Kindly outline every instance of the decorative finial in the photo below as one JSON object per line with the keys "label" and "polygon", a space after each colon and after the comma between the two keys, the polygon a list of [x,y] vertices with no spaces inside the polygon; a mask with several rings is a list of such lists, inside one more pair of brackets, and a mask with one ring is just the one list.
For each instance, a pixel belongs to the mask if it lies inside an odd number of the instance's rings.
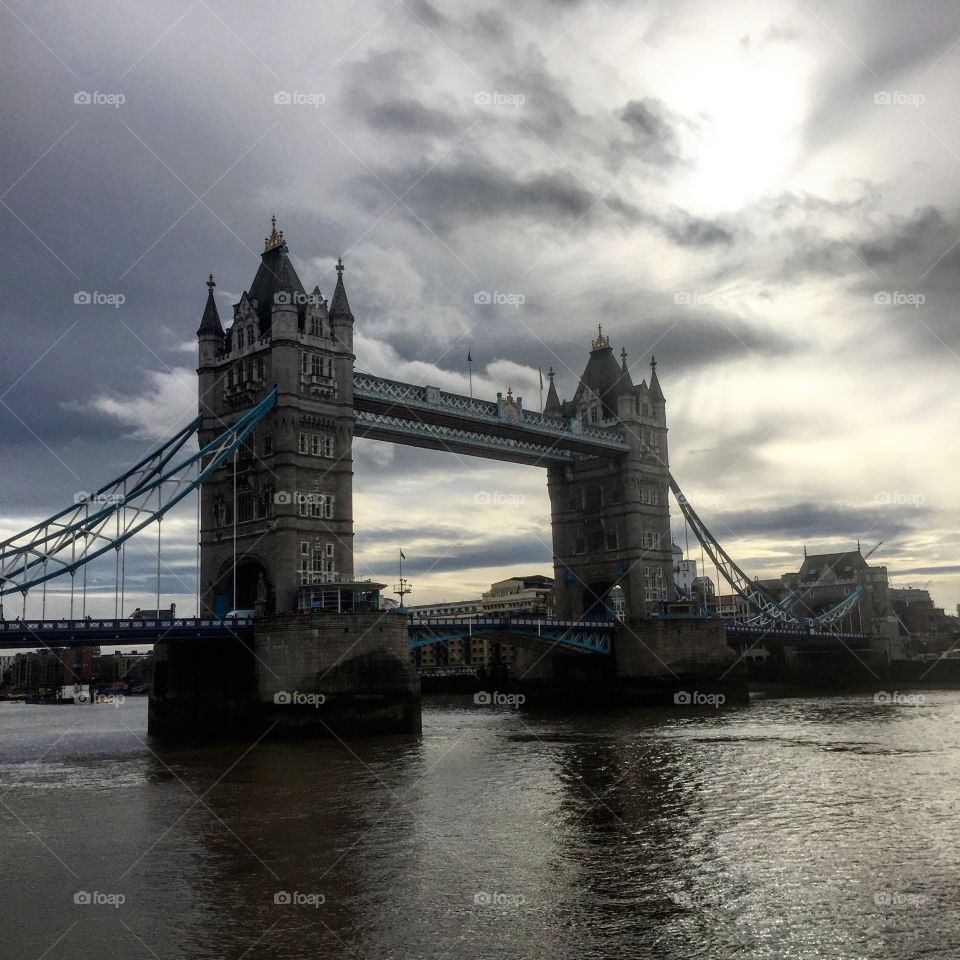
{"label": "decorative finial", "polygon": [[609,348],[610,345],[609,338],[602,334],[602,325],[598,323],[598,334],[596,339],[592,342],[591,351]]}
{"label": "decorative finial", "polygon": [[512,387],[508,387],[507,395],[506,398],[507,402],[513,402]]}
{"label": "decorative finial", "polygon": [[212,294],[214,287],[216,286],[213,275],[214,274],[210,273],[209,278],[206,284],[211,294]]}
{"label": "decorative finial", "polygon": [[622,362],[625,364],[627,359],[627,352],[625,348],[625,347],[621,349],[621,354],[620,354]]}
{"label": "decorative finial", "polygon": [[342,259],[342,257],[338,257],[337,263],[335,268],[339,278],[341,276],[344,270],[344,265]]}
{"label": "decorative finial", "polygon": [[657,362],[655,358],[652,354],[650,363],[651,369],[654,373],[655,372],[657,364]]}
{"label": "decorative finial", "polygon": [[548,377],[551,382],[553,382],[555,375],[553,367],[551,365],[548,371]]}
{"label": "decorative finial", "polygon": [[276,224],[276,215],[271,216],[271,223],[272,227],[270,236],[265,239],[264,253],[284,245],[283,231],[277,231]]}

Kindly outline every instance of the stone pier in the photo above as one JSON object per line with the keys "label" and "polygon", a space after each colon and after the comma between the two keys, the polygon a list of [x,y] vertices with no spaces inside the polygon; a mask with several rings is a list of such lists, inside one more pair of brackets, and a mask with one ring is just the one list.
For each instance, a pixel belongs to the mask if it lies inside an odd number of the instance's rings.
{"label": "stone pier", "polygon": [[166,739],[192,740],[257,736],[268,730],[273,737],[319,737],[420,732],[420,684],[410,665],[405,618],[391,613],[373,611],[347,614],[285,614],[256,620],[254,638],[195,642],[158,643],[149,706],[149,734]]}

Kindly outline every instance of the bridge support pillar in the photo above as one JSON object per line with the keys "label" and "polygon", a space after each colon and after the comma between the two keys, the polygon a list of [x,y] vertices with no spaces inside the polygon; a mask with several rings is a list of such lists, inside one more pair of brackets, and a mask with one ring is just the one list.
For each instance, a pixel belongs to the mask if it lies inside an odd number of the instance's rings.
{"label": "bridge support pillar", "polygon": [[311,736],[413,733],[420,732],[420,682],[410,663],[406,618],[391,612],[373,611],[348,614],[288,614],[257,621],[255,647],[257,660],[258,698],[263,718],[281,734]]}
{"label": "bridge support pillar", "polygon": [[635,702],[696,705],[697,695],[722,694],[727,704],[748,702],[746,665],[727,644],[724,625],[721,620],[704,618],[662,619],[633,618],[617,624],[614,641],[617,683],[622,698]]}
{"label": "bridge support pillar", "polygon": [[158,643],[149,707],[148,732],[161,738],[194,740],[258,736],[268,730],[273,737],[317,737],[420,732],[420,684],[410,665],[406,619],[384,611],[346,614],[286,614],[255,620],[254,638]]}

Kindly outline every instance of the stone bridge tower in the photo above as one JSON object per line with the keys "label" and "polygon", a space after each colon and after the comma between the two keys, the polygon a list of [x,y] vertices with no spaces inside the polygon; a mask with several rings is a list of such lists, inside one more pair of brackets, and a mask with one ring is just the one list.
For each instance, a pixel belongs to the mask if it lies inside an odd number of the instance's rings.
{"label": "stone bridge tower", "polygon": [[353,579],[352,469],[353,412],[353,318],[344,288],[342,262],[338,261],[336,287],[329,305],[317,287],[308,295],[289,258],[288,248],[274,221],[253,282],[234,307],[232,325],[224,332],[215,302],[213,276],[199,330],[199,406],[204,419],[200,435],[201,445],[209,442],[275,387],[278,391],[277,404],[246,441],[235,458],[215,472],[201,489],[201,615],[223,614],[234,607],[284,612],[295,609],[299,585]]}
{"label": "stone bridge tower", "polygon": [[578,456],[572,466],[550,466],[548,473],[555,569],[555,612],[558,617],[611,616],[609,594],[614,585],[623,588],[627,619],[658,611],[659,601],[674,599],[668,491],[669,474],[665,401],[656,373],[656,361],[652,357],[650,383],[632,384],[624,350],[618,365],[607,337],[599,329],[573,400],[560,402],[553,381],[552,369],[545,415],[579,419],[581,423],[620,428],[629,444],[629,453],[619,460]]}

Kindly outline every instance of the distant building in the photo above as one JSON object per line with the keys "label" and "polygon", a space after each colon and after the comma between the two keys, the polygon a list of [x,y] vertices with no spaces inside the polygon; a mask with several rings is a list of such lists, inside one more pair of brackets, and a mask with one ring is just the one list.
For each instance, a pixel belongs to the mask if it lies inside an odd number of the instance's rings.
{"label": "distant building", "polygon": [[[510,577],[495,583],[477,600],[442,601],[437,603],[412,606],[407,608],[412,617],[427,619],[458,619],[490,617],[502,618],[550,616],[554,582],[552,578],[540,575]],[[482,667],[509,665],[515,661],[517,653],[515,646],[492,640],[487,635],[469,636],[426,646],[410,652],[415,666],[422,669]]]}
{"label": "distant building", "polygon": [[673,578],[678,597],[685,600],[691,598],[693,594],[694,583],[697,578],[697,561],[685,559],[681,548],[675,542],[672,547],[673,557]]}
{"label": "distant building", "polygon": [[889,593],[891,605],[897,620],[899,632],[909,656],[927,653],[944,653],[957,643],[960,622],[958,618],[947,615],[942,608],[938,608],[927,590],[914,588],[890,588]]}
{"label": "distant building", "polygon": [[795,573],[785,573],[782,578],[785,587],[797,595],[791,610],[796,616],[813,618],[832,609],[859,587],[863,588],[863,596],[838,625],[843,630],[890,638],[890,655],[903,656],[899,647],[897,622],[890,603],[888,575],[886,566],[870,566],[862,555],[858,546],[856,550],[835,553],[806,555],[799,571]]}
{"label": "distant building", "polygon": [[101,687],[123,685],[134,691],[148,686],[152,670],[153,653],[139,651],[125,652],[117,650],[110,654],[101,654],[93,659],[93,681]]}
{"label": "distant building", "polygon": [[512,577],[492,584],[491,589],[483,594],[481,602],[481,613],[485,616],[549,616],[552,606],[553,579],[542,575],[535,575],[523,577]]}

